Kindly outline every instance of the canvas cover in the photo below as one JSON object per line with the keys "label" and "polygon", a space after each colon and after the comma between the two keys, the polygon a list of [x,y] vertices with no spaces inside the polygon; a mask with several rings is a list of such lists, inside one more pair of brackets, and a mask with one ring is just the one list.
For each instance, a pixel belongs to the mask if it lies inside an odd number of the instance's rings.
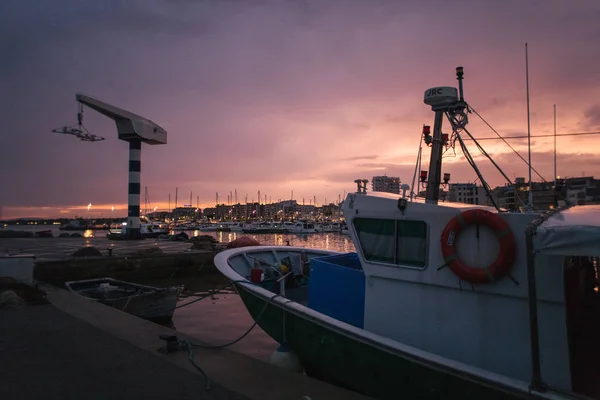
{"label": "canvas cover", "polygon": [[600,205],[588,205],[586,206],[575,206],[553,215],[538,226],[535,236],[533,237],[534,249],[537,253],[570,256],[600,256]]}

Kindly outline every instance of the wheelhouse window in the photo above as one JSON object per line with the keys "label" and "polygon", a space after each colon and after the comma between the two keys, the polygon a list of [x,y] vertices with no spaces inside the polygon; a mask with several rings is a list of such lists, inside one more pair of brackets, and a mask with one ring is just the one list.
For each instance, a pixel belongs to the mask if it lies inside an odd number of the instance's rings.
{"label": "wheelhouse window", "polygon": [[366,260],[396,265],[419,267],[424,267],[426,262],[427,240],[427,224],[423,221],[362,218],[355,218],[353,221],[361,248]]}

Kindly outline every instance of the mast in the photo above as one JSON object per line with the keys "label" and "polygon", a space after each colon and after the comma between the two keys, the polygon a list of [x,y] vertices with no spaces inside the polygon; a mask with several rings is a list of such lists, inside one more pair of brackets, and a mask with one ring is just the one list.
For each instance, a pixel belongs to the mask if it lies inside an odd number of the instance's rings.
{"label": "mast", "polygon": [[525,43],[525,50],[526,72],[526,90],[527,112],[527,123],[528,151],[528,155],[529,177],[529,189],[528,204],[527,209],[532,212],[533,208],[532,180],[531,155],[531,143],[530,120],[530,108],[529,85],[528,62],[528,45],[529,44]]}
{"label": "mast", "polygon": [[429,169],[429,178],[426,189],[426,203],[437,204],[439,197],[439,187],[441,183],[441,170],[443,146],[442,145],[441,134],[444,112],[443,110],[437,110],[435,113],[433,139]]}
{"label": "mast", "polygon": [[453,87],[436,87],[428,89],[425,93],[424,98],[424,103],[430,105],[435,114],[433,137],[424,138],[427,144],[431,143],[431,151],[429,169],[426,190],[426,202],[429,204],[437,204],[439,199],[440,184],[442,183],[441,170],[443,149],[445,145],[442,133],[442,128],[443,118],[446,113],[453,116],[454,121],[451,119],[454,128],[460,122],[455,118],[459,115],[464,115],[463,124],[466,124],[466,116],[463,111],[466,107],[463,98],[462,82],[464,73],[462,66],[456,67],[456,74],[459,86],[459,90]]}
{"label": "mast", "polygon": [[556,187],[557,177],[557,158],[556,135],[556,106],[554,103],[554,184]]}

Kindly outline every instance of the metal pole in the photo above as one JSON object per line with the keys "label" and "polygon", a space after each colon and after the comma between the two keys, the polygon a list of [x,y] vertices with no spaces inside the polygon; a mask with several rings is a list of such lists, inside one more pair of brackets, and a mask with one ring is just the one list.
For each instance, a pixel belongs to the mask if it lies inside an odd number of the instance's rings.
{"label": "metal pole", "polygon": [[430,204],[437,204],[439,197],[439,187],[441,183],[441,165],[443,148],[441,134],[444,113],[443,109],[435,111],[435,116],[433,138],[429,169],[429,175],[426,192],[426,202]]}
{"label": "metal pole", "polygon": [[528,146],[528,155],[529,177],[529,185],[528,208],[530,211],[533,210],[533,203],[532,184],[531,151],[531,143],[530,120],[530,109],[529,86],[528,61],[528,46],[526,42],[525,44],[526,68],[526,84],[527,106],[527,114]]}
{"label": "metal pole", "polygon": [[556,106],[554,103],[554,180],[553,178],[554,184],[554,206],[558,208],[558,200],[557,179],[557,163],[556,156],[557,158],[556,136]]}
{"label": "metal pole", "polygon": [[537,290],[535,264],[535,255],[533,247],[533,235],[535,234],[536,226],[534,220],[527,229],[526,235],[527,268],[528,290],[529,320],[530,324],[531,365],[532,371],[530,389],[543,390],[543,386],[541,374],[540,354],[539,343],[539,328],[537,302]]}
{"label": "metal pole", "polygon": [[556,106],[554,103],[554,184],[556,188],[557,172],[557,163],[556,154],[557,149],[556,144]]}

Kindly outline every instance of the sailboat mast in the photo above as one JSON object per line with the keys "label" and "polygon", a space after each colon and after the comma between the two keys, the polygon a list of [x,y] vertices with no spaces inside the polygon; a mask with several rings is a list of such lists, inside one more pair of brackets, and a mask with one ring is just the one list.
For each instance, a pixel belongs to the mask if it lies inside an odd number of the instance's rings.
{"label": "sailboat mast", "polygon": [[527,111],[527,124],[528,150],[529,184],[528,207],[529,211],[533,210],[533,203],[532,184],[531,151],[531,143],[530,120],[530,106],[529,85],[528,62],[528,45],[529,44],[525,43],[525,50],[526,72],[526,89]]}
{"label": "sailboat mast", "polygon": [[557,158],[556,135],[556,106],[554,103],[554,184],[556,187],[557,175]]}

